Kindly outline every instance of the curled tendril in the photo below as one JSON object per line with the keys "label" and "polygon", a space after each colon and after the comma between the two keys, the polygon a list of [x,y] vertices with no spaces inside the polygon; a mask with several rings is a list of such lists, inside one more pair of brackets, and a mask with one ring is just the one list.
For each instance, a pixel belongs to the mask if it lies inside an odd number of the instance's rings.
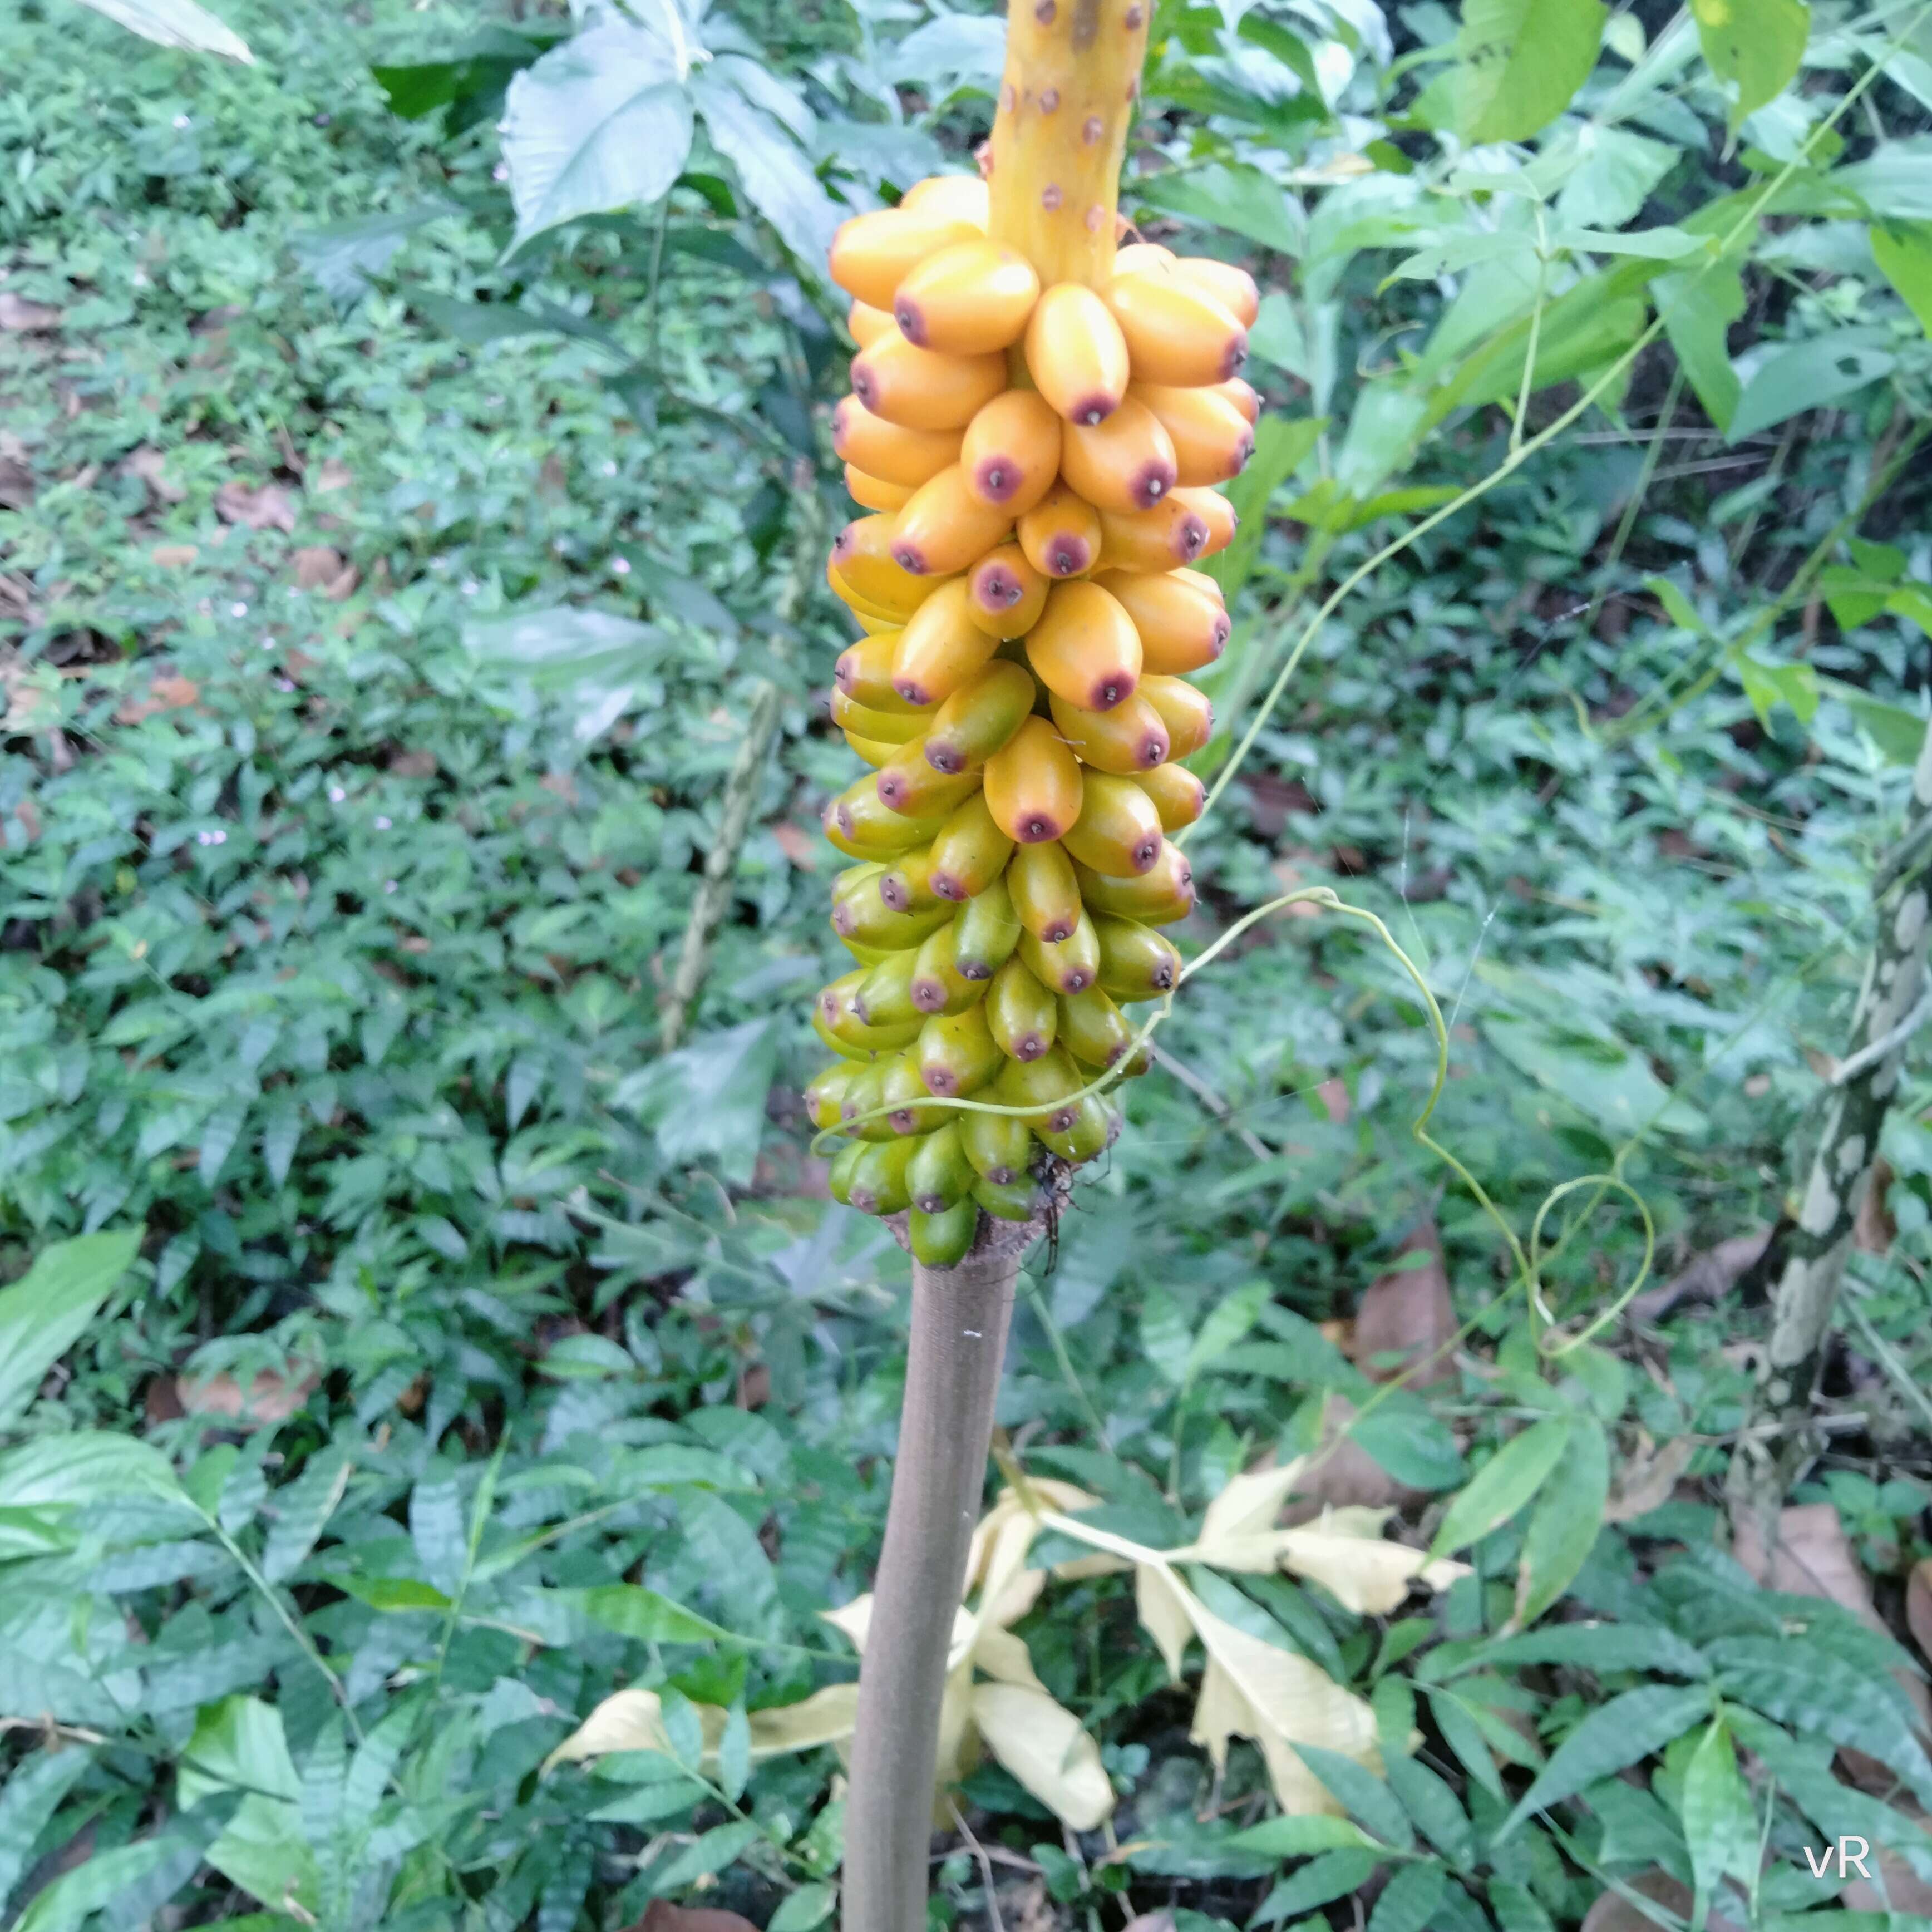
{"label": "curled tendril", "polygon": [[[1534,1338],[1539,1354],[1557,1360],[1582,1346],[1620,1314],[1648,1278],[1656,1250],[1654,1220],[1641,1194],[1616,1171],[1580,1176],[1550,1190],[1535,1211],[1527,1250],[1502,1212],[1466,1165],[1427,1130],[1448,1082],[1450,1035],[1437,1001],[1422,972],[1378,914],[1342,901],[1330,886],[1318,886],[1298,889],[1246,912],[1184,968],[1178,988],[1165,995],[1116,1064],[1084,1086],[1047,1103],[1002,1104],[960,1096],[931,1096],[916,1105],[1011,1117],[1031,1116],[1109,1090],[1126,1077],[1126,1068],[1168,1016],[1178,991],[1254,926],[1296,904],[1310,904],[1370,928],[1412,981],[1424,1005],[1437,1049],[1436,1069],[1429,1094],[1411,1130],[1414,1141],[1450,1169],[1468,1190],[1508,1247],[1528,1306],[1542,1327]],[[1634,1276],[1612,1303],[1575,1335],[1552,1340],[1557,1324],[1545,1300],[1542,1271],[1564,1251],[1576,1228],[1607,1192],[1619,1192],[1634,1205],[1644,1231],[1644,1252]],[[1598,1190],[1586,1210],[1545,1255],[1542,1233],[1550,1214],[1572,1194],[1590,1186]],[[810,1143],[812,1153],[821,1159],[836,1139],[854,1138],[860,1125],[902,1110],[900,1104],[881,1105],[818,1132]],[[1458,1340],[1473,1330],[1480,1316],[1458,1330]]]}

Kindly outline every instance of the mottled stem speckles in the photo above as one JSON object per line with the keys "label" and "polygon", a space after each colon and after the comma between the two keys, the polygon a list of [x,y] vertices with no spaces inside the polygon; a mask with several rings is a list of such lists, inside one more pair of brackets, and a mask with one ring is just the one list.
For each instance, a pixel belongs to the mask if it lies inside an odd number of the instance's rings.
{"label": "mottled stem speckles", "polygon": [[[1808,1410],[1827,1346],[1833,1308],[1852,1245],[1854,1226],[1870,1187],[1886,1117],[1925,996],[1929,911],[1932,911],[1932,864],[1922,861],[1921,870],[1901,881],[1895,902],[1880,908],[1871,956],[1856,1004],[1846,1054],[1822,1098],[1819,1130],[1773,1296],[1773,1324],[1767,1353],[1764,1398],[1774,1408]],[[1917,839],[1932,815],[1932,732],[1928,732],[1917,762],[1900,844]]]}

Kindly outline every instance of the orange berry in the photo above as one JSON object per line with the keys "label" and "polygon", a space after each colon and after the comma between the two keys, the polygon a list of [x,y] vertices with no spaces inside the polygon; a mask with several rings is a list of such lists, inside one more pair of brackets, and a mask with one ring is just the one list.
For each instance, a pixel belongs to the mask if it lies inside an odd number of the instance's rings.
{"label": "orange berry", "polygon": [[981,238],[952,244],[922,259],[900,281],[891,316],[907,340],[920,346],[954,355],[973,355],[1003,350],[1018,340],[1040,293],[1039,278],[1029,262],[1016,251]]}
{"label": "orange berry", "polygon": [[1201,668],[1220,657],[1229,634],[1230,626],[1218,585],[1200,572],[1179,570],[1155,573],[1106,571],[1094,580],[1120,603],[1139,635],[1145,671],[1166,675],[1183,674]]}
{"label": "orange berry", "polygon": [[1204,553],[1210,536],[1208,524],[1187,500],[1188,493],[1177,490],[1152,509],[1134,513],[1103,512],[1100,519],[1102,528],[1101,560],[1103,568],[1144,572],[1162,571],[1190,563]]}
{"label": "orange berry", "polygon": [[907,703],[921,706],[940,704],[981,668],[997,649],[997,640],[971,620],[967,612],[968,587],[964,579],[954,578],[941,586],[914,614],[900,634],[892,682],[896,693]]}
{"label": "orange berry", "polygon": [[1201,779],[1180,764],[1169,763],[1129,775],[1154,803],[1165,832],[1171,835],[1198,820],[1205,803],[1205,787]]}
{"label": "orange berry", "polygon": [[1106,874],[1082,865],[1077,870],[1083,901],[1095,914],[1109,914],[1154,925],[1166,924],[1186,916],[1194,907],[1195,895],[1190,866],[1179,847],[1163,842],[1153,864],[1144,872],[1135,875]]}
{"label": "orange berry", "polygon": [[980,784],[977,771],[954,773],[940,771],[927,760],[922,736],[901,745],[892,759],[878,770],[874,784],[880,802],[904,818],[922,820],[942,818],[956,808]]}
{"label": "orange berry", "polygon": [[1064,436],[1060,467],[1065,480],[1079,496],[1100,510],[1130,512],[1151,508],[1174,488],[1178,475],[1176,448],[1167,430],[1149,406],[1129,398],[1099,425],[1067,424]]}
{"label": "orange berry", "polygon": [[[922,740],[924,755],[937,770],[956,774],[977,767],[1004,745],[1032,712],[1038,694],[1034,678],[1024,666],[996,658],[952,694],[933,716]],[[922,720],[914,713],[904,721],[916,728]]]}
{"label": "orange berry", "polygon": [[912,345],[896,327],[888,330],[854,358],[851,366],[852,390],[868,410],[904,428],[927,430],[962,430],[980,407],[1006,386],[1005,359],[998,353],[968,356],[946,356]]}
{"label": "orange berry", "polygon": [[1102,422],[1117,408],[1124,395],[1129,375],[1129,350],[1121,329],[1098,294],[1080,284],[1063,282],[1040,296],[1028,325],[1024,347],[1028,369],[1041,394],[1065,420],[1089,424]]}
{"label": "orange berry", "polygon": [[1173,250],[1159,244],[1143,242],[1129,244],[1116,250],[1113,272],[1117,275],[1136,274],[1154,272],[1163,272],[1170,268],[1177,259]]}
{"label": "orange berry", "polygon": [[926,178],[907,190],[899,204],[900,209],[918,214],[923,219],[946,218],[962,221],[983,232],[988,223],[990,195],[988,184],[975,174],[953,174]]}
{"label": "orange berry", "polygon": [[1064,840],[1068,853],[1091,872],[1109,878],[1133,878],[1150,872],[1160,857],[1165,842],[1158,812],[1148,794],[1127,777],[1095,771],[1085,777],[1082,817]]}
{"label": "orange berry", "polygon": [[903,427],[872,414],[856,396],[847,396],[838,403],[832,417],[832,446],[842,460],[884,482],[915,488],[960,458],[961,430],[922,430]]}
{"label": "orange berry", "polygon": [[1242,326],[1213,298],[1174,278],[1143,274],[1116,278],[1107,285],[1106,302],[1125,340],[1133,378],[1142,382],[1186,386],[1221,382],[1236,374],[1246,357],[1246,334]]}
{"label": "orange berry", "polygon": [[1258,315],[1260,303],[1259,291],[1252,276],[1239,266],[1207,257],[1182,256],[1174,260],[1172,272],[1175,278],[1214,301],[1244,328],[1252,326]]}
{"label": "orange berry", "polygon": [[892,513],[902,508],[914,493],[910,487],[890,482],[868,475],[848,462],[844,467],[847,491],[862,507],[881,512]]}
{"label": "orange berry", "polygon": [[1204,746],[1213,736],[1214,712],[1210,700],[1196,688],[1177,676],[1156,675],[1142,680],[1141,693],[1158,714],[1168,730],[1172,758],[1185,758]]}
{"label": "orange berry", "polygon": [[848,647],[836,661],[834,675],[837,690],[856,704],[874,710],[908,710],[892,687],[892,668],[898,643],[897,628],[868,635]]}
{"label": "orange berry", "polygon": [[1035,844],[1059,838],[1079,818],[1083,783],[1075,756],[1053,724],[1039,717],[1030,717],[1005,746],[985,766],[985,792],[988,809],[1000,829],[1018,844]]}
{"label": "orange berry", "polygon": [[1238,518],[1229,500],[1215,490],[1198,488],[1178,488],[1173,497],[1190,512],[1199,518],[1207,530],[1207,537],[1198,555],[1203,558],[1211,556],[1224,550],[1232,540],[1238,526]]}
{"label": "orange berry", "polygon": [[901,568],[915,575],[954,574],[974,561],[1006,536],[1011,519],[1005,509],[986,504],[970,493],[963,466],[956,464],[938,472],[914,492],[898,513],[891,542],[891,555]]}
{"label": "orange berry", "polygon": [[1034,672],[1049,691],[1088,711],[1108,711],[1132,694],[1139,679],[1142,655],[1140,639],[1126,611],[1114,598],[1095,584],[1060,584],[1050,592],[1041,619],[1024,639],[1028,658]]}
{"label": "orange berry", "polygon": [[933,590],[933,584],[904,571],[890,553],[897,519],[889,514],[876,514],[854,520],[843,528],[833,543],[829,568],[835,590],[856,599],[876,614],[908,616],[923,604]]}
{"label": "orange berry", "polygon": [[1136,384],[1130,388],[1128,407],[1138,402],[1150,410],[1169,436],[1177,460],[1177,482],[1186,488],[1225,482],[1238,473],[1253,452],[1252,425],[1233,402],[1213,387],[1181,388]]}
{"label": "orange berry", "polygon": [[1258,422],[1260,410],[1260,398],[1254,387],[1238,376],[1221,383],[1209,386],[1213,392],[1224,398],[1236,407],[1252,424]]}
{"label": "orange berry", "polygon": [[837,230],[829,254],[830,272],[834,282],[869,307],[890,311],[901,280],[922,258],[956,242],[973,239],[978,231],[973,224],[938,210],[929,214],[902,209],[880,209],[849,218]]}
{"label": "orange berry", "polygon": [[[1054,944],[1071,936],[1079,921],[1082,900],[1072,860],[1058,841],[1018,846],[1009,865],[1006,881],[1014,909],[1022,927],[1043,942]],[[1083,790],[1092,782],[1083,778]],[[1090,808],[1083,802],[1083,817]]]}
{"label": "orange berry", "polygon": [[1062,448],[1061,419],[1037,391],[1009,388],[986,404],[969,423],[962,440],[959,457],[971,490],[984,502],[1003,507],[1011,517],[1020,516],[1037,504],[1052,486],[1059,468]]}
{"label": "orange berry", "polygon": [[975,791],[949,815],[932,840],[928,882],[936,896],[956,903],[976,898],[997,886],[1014,850],[1012,839],[995,820],[982,790]]}
{"label": "orange berry", "polygon": [[894,317],[890,312],[855,300],[848,315],[848,331],[861,349],[868,346],[894,325]]}
{"label": "orange berry", "polygon": [[967,574],[968,595],[967,612],[971,621],[995,638],[1004,640],[1022,637],[1040,618],[1050,586],[1048,580],[1034,568],[1017,542],[999,544],[979,560]]}
{"label": "orange berry", "polygon": [[1016,536],[1028,562],[1045,577],[1062,580],[1084,575],[1097,563],[1102,551],[1103,520],[1100,513],[1064,483],[1059,483],[1018,520]]}
{"label": "orange berry", "polygon": [[1050,694],[1051,715],[1066,741],[1082,762],[1102,772],[1123,776],[1153,769],[1168,758],[1171,739],[1166,726],[1151,704],[1137,692],[1107,712],[1095,712],[1076,706],[1057,694]]}

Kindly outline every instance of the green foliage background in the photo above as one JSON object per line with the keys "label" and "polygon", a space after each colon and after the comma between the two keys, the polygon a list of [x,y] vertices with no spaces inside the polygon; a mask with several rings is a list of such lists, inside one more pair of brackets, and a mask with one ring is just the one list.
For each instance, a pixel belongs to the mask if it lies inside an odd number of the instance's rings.
{"label": "green foliage background", "polygon": [[[496,126],[510,79],[572,23],[378,1],[361,14],[251,1],[226,14],[257,59],[251,69],[148,46],[57,0],[0,20],[0,1905],[33,1932],[100,1922],[572,1929],[634,1920],[653,1896],[727,1904],[793,1932],[834,1910],[834,1760],[713,1767],[645,1755],[538,1775],[543,1758],[604,1694],[637,1682],[738,1712],[789,1702],[851,1673],[838,1639],[815,1619],[866,1586],[884,1508],[903,1341],[904,1264],[859,1217],[830,1208],[796,1099],[814,1061],[802,1006],[835,967],[814,812],[851,760],[817,708],[842,616],[816,586],[824,532],[843,515],[824,406],[839,392],[838,310],[801,238],[933,166],[984,130],[996,22],[968,15],[748,7],[689,28],[778,88],[762,148],[700,113],[677,185],[662,200],[519,230]],[[1248,260],[1268,290],[1254,370],[1270,404],[1258,454],[1237,487],[1249,538],[1220,565],[1239,616],[1204,770],[1227,770],[1264,692],[1294,664],[1203,836],[1190,947],[1292,886],[1330,884],[1382,915],[1450,1022],[1453,1074],[1434,1128],[1520,1230],[1552,1186],[1613,1170],[1642,1196],[1666,1269],[1776,1219],[1817,1057],[1838,1048],[1864,953],[1870,888],[1925,717],[1932,58],[1924,10],[1472,5],[1163,10],[1130,206],[1190,246]],[[1736,1923],[1855,1920],[1799,1849],[1844,1830],[1932,1879],[1932,1769],[1903,1716],[1904,1650],[1842,1608],[1755,1586],[1718,1546],[1760,1308],[1618,1322],[1552,1357],[1493,1226],[1410,1135],[1435,1049],[1400,967],[1352,927],[1318,919],[1259,927],[1188,990],[1160,1043],[1176,1064],[1127,1090],[1130,1126],[1024,1294],[1001,1418],[1024,1464],[1103,1497],[1120,1533],[1169,1546],[1230,1474],[1314,1445],[1337,1396],[1367,1410],[1354,1437],[1427,1541],[1447,1517],[1480,1528],[1475,1574],[1400,1618],[1354,1616],[1316,1586],[1200,1573],[1204,1600],[1374,1698],[1388,1782],[1331,1787],[1367,1835],[1326,1843],[1272,1815],[1258,1759],[1238,1746],[1224,1779],[1115,1579],[1055,1588],[1021,1628],[1046,1685],[1100,1739],[1121,1806],[1110,1834],[1071,1838],[989,1764],[965,1796],[980,1837],[1068,1922],[1167,1906],[1208,1924],[1575,1925],[1605,1893],[1660,1868]],[[1922,1050],[1883,1149],[1890,1250],[1855,1268],[1859,1350],[1827,1405],[1842,1423],[1797,1499],[1835,1506],[1883,1610],[1925,1552],[1932,1102]],[[654,1000],[682,929],[757,680],[788,693],[772,763],[688,1048],[659,1058]],[[1373,1389],[1317,1327],[1439,1226],[1460,1316],[1459,1371],[1428,1394]],[[1514,1482],[1533,1431],[1608,1444],[1688,1444],[1683,1481],[1647,1513]],[[1580,1221],[1543,1274],[1548,1315],[1594,1317],[1634,1280],[1642,1231],[1614,1196]],[[963,1851],[936,1868],[940,1915],[986,1911],[983,1870]],[[1520,1564],[1556,1568],[1546,1616],[1506,1632]],[[1863,1790],[1833,1760],[1849,1747],[1888,1768],[1888,1791]],[[811,589],[798,623],[774,601],[794,573]]]}

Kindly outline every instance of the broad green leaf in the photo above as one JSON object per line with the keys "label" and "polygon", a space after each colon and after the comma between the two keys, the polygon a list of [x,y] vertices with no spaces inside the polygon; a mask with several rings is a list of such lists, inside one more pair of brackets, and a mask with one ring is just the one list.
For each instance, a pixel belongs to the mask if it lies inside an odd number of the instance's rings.
{"label": "broad green leaf", "polygon": [[1232,1849],[1263,1854],[1282,1859],[1306,1857],[1320,1852],[1338,1850],[1367,1850],[1380,1852],[1385,1851],[1352,1821],[1326,1814],[1276,1816],[1240,1832],[1229,1841]]}
{"label": "broad green leaf", "polygon": [[1726,1636],[1706,1646],[1721,1693],[1808,1736],[1826,1738],[1878,1759],[1924,1803],[1932,1803],[1932,1763],[1912,1733],[1906,1704],[1890,1680],[1868,1676],[1814,1640],[1801,1642],[1768,1637]]}
{"label": "broad green leaf", "polygon": [[1648,1686],[1625,1693],[1592,1711],[1557,1748],[1496,1834],[1498,1838],[1513,1832],[1533,1811],[1546,1809],[1582,1788],[1651,1755],[1711,1712],[1711,1694],[1702,1687]]}
{"label": "broad green leaf", "polygon": [[830,241],[843,212],[834,206],[816,177],[808,158],[788,129],[743,91],[738,81],[748,72],[769,86],[777,85],[740,56],[727,56],[698,70],[692,78],[692,99],[714,146],[730,164],[754,206],[772,226],[798,262],[814,277],[820,274]]}
{"label": "broad green leaf", "polygon": [[1139,1312],[1138,1331],[1141,1350],[1146,1360],[1170,1383],[1178,1388],[1186,1382],[1192,1345],[1184,1315],[1178,1304],[1163,1286],[1151,1283],[1143,1295]]}
{"label": "broad green leaf", "polygon": [[136,1228],[104,1232],[56,1244],[41,1251],[24,1276],[0,1292],[0,1430],[7,1428],[25,1413],[48,1370],[77,1340],[134,1261],[139,1252],[140,1231]]}
{"label": "broad green leaf", "polygon": [[1810,32],[1810,10],[1801,0],[1693,0],[1692,8],[1704,56],[1713,73],[1721,80],[1735,83],[1738,92],[1730,117],[1734,130],[1748,116],[1776,98],[1797,74]]}
{"label": "broad green leaf", "polygon": [[1883,273],[1906,304],[1928,336],[1932,336],[1932,222],[1874,224],[1869,232],[1874,257]]}
{"label": "broad green leaf", "polygon": [[584,215],[653,205],[668,192],[684,166],[693,134],[692,105],[670,47],[656,34],[605,15],[604,22],[558,46],[514,77],[508,90],[502,143],[517,219],[514,244]]}
{"label": "broad green leaf", "polygon": [[151,1445],[134,1437],[91,1430],[39,1438],[0,1456],[0,1505],[16,1508],[83,1505],[116,1496],[131,1496],[184,1502],[181,1487],[167,1460]]}
{"label": "broad green leaf", "polygon": [[764,1835],[760,1826],[748,1820],[722,1825],[704,1834],[696,1841],[645,1869],[641,1876],[651,1895],[662,1897],[721,1872]]}
{"label": "broad green leaf", "polygon": [[1431,1653],[1418,1673],[1426,1680],[1479,1667],[1491,1669],[1514,1664],[1553,1663],[1582,1666],[1601,1674],[1618,1671],[1698,1678],[1708,1676],[1711,1666],[1701,1653],[1676,1633],[1660,1625],[1592,1622],[1561,1624],[1484,1643],[1442,1646]]}
{"label": "broad green leaf", "polygon": [[621,1081],[610,1096],[613,1107],[632,1112],[655,1128],[658,1154],[673,1166],[714,1161],[727,1180],[740,1186],[749,1182],[765,1128],[765,1102],[777,1070],[777,1034],[771,1021],[761,1018],[701,1036]]}
{"label": "broad green leaf", "polygon": [[1844,704],[1890,764],[1910,766],[1916,762],[1928,728],[1927,718],[1906,707],[1874,698],[1860,688],[1828,677],[1819,679],[1820,690]]}
{"label": "broad green leaf", "polygon": [[1736,675],[1761,724],[1768,725],[1771,712],[1780,704],[1790,708],[1801,724],[1808,724],[1816,712],[1819,700],[1817,675],[1814,667],[1803,662],[1770,663],[1748,651],[1735,652],[1727,661]]}
{"label": "broad green leaf", "polygon": [[1451,1502],[1430,1550],[1432,1556],[1445,1556],[1481,1539],[1520,1510],[1536,1493],[1563,1454],[1570,1441],[1570,1424],[1553,1418],[1532,1424],[1503,1445]]}
{"label": "broad green leaf", "polygon": [[1430,1692],[1430,1703],[1438,1728],[1454,1754],[1472,1778],[1500,1803],[1505,1794],[1502,1779],[1480,1726],[1469,1706],[1453,1691],[1436,1689]]}
{"label": "broad green leaf", "polygon": [[90,1767],[93,1759],[88,1751],[68,1744],[59,1750],[42,1750],[14,1763],[0,1786],[0,1905],[26,1870],[37,1840],[71,1787]]}
{"label": "broad green leaf", "polygon": [[[1682,157],[1678,148],[1618,127],[1600,126],[1593,121],[1576,123],[1574,139],[1576,160],[1557,196],[1556,213],[1561,223],[1601,231],[1620,230],[1636,218],[1652,191]],[[1623,15],[1616,17],[1634,22],[1634,16]]]}
{"label": "broad green leaf", "polygon": [[1539,132],[1566,108],[1594,67],[1608,10],[1599,0],[1467,0],[1457,42],[1456,118],[1465,139],[1473,143],[1525,140]]}
{"label": "broad green leaf", "polygon": [[769,1922],[766,1932],[812,1932],[831,1916],[837,1900],[837,1888],[830,1883],[818,1882],[802,1885],[782,1899]]}
{"label": "broad green leaf", "polygon": [[1679,1810],[1696,1886],[1692,1924],[1702,1925],[1718,1883],[1728,1871],[1740,1870],[1742,1858],[1755,1859],[1756,1832],[1753,1802],[1738,1769],[1731,1736],[1722,1718],[1714,1718],[1684,1768],[1679,1797]]}
{"label": "broad green leaf", "polygon": [[354,218],[318,227],[297,229],[289,234],[288,245],[298,261],[340,310],[350,310],[368,293],[373,279],[382,274],[412,234],[454,211],[451,202],[432,200],[398,210]]}
{"label": "broad green leaf", "polygon": [[653,1591],[640,1586],[620,1583],[595,1586],[574,1594],[584,1614],[599,1625],[634,1640],[652,1642],[704,1642],[730,1634]]}
{"label": "broad green leaf", "polygon": [[1299,1870],[1280,1881],[1264,1900],[1252,1922],[1259,1924],[1269,1924],[1306,1912],[1360,1890],[1381,1861],[1381,1855],[1372,1850],[1343,1847],[1325,1852],[1313,1858]]}
{"label": "broad green leaf", "polygon": [[1467,1870],[1476,1858],[1476,1841],[1473,1827],[1461,1803],[1448,1783],[1413,1756],[1390,1755],[1384,1765],[1387,1781],[1422,1834],[1456,1869]]}
{"label": "broad green leaf", "polygon": [[1526,1887],[1504,1878],[1492,1876],[1486,1888],[1489,1904],[1502,1932],[1556,1932],[1552,1919]]}
{"label": "broad green leaf", "polygon": [[1258,1278],[1220,1298],[1213,1304],[1189,1348],[1185,1366],[1185,1378],[1191,1380],[1203,1369],[1234,1347],[1253,1328],[1260,1306],[1269,1299],[1269,1283]]}
{"label": "broad green leaf", "polygon": [[1862,326],[1844,327],[1822,336],[1784,345],[1774,350],[1759,364],[1744,386],[1726,430],[1727,439],[1734,442],[1782,422],[1795,414],[1834,405],[1890,374],[1897,362],[1884,332]]}
{"label": "broad green leaf", "polygon": [[1375,1839],[1399,1850],[1407,1850],[1414,1843],[1407,1814],[1387,1783],[1353,1759],[1340,1753],[1296,1741],[1292,1748],[1322,1785]]}
{"label": "broad green leaf", "polygon": [[1553,1472],[1544,1485],[1528,1526],[1520,1566],[1514,1622],[1521,1625],[1534,1622],[1556,1603],[1581,1570],[1602,1527],[1610,1483],[1610,1447],[1602,1426],[1593,1415],[1577,1414],[1568,1424],[1567,1442]]}
{"label": "broad green leaf", "polygon": [[1450,1880],[1442,1867],[1432,1860],[1403,1865],[1394,1874],[1376,1903],[1368,1919],[1367,1932],[1427,1932]]}
{"label": "broad green leaf", "polygon": [[1205,166],[1155,174],[1128,182],[1126,192],[1158,210],[1243,236],[1262,247],[1292,256],[1300,256],[1306,246],[1306,226],[1302,212],[1278,183],[1257,167],[1216,162]]}
{"label": "broad green leaf", "polygon": [[447,1610],[452,1600],[432,1585],[418,1579],[402,1577],[368,1577],[332,1574],[326,1580],[374,1610],[388,1613]]}
{"label": "broad green leaf", "polygon": [[254,64],[254,57],[245,42],[215,15],[191,0],[80,0],[82,3],[138,35],[160,45],[190,52],[212,53],[245,64]]}

